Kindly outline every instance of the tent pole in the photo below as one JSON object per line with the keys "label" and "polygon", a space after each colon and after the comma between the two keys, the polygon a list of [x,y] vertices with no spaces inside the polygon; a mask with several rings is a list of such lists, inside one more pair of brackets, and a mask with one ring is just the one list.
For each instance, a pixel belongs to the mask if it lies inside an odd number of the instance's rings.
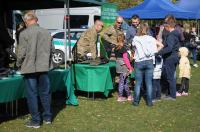
{"label": "tent pole", "polygon": [[67,11],[66,6],[66,0],[64,2],[64,41],[65,55],[64,53],[65,57],[64,56],[65,60],[65,68],[66,70],[66,66],[67,52],[67,46],[66,33],[66,24],[67,24],[66,20],[66,16],[67,12],[65,11]]}
{"label": "tent pole", "polygon": [[199,38],[199,29],[200,27],[199,22],[200,22],[197,18],[196,20],[197,26],[197,33]]}
{"label": "tent pole", "polygon": [[195,25],[197,36],[199,36],[199,32],[198,27],[199,29],[198,19],[195,19]]}
{"label": "tent pole", "polygon": [[71,0],[67,0],[67,12],[68,20],[67,18],[68,22],[67,20],[68,26],[67,25],[68,31],[68,43],[69,57],[69,64],[71,65],[72,58],[71,60],[72,56],[71,55],[71,41],[70,28],[70,12],[69,3],[70,5],[69,1]]}

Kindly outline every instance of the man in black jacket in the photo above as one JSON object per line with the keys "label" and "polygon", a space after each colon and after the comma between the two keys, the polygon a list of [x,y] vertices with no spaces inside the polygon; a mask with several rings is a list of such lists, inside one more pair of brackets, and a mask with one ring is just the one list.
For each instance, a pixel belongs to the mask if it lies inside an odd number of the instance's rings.
{"label": "man in black jacket", "polygon": [[164,79],[168,85],[169,90],[170,94],[170,96],[164,99],[175,100],[176,98],[176,79],[175,74],[176,70],[176,66],[178,63],[179,62],[178,51],[180,44],[180,32],[179,34],[177,30],[175,30],[176,21],[174,17],[172,16],[170,16],[165,19],[164,28],[169,32],[166,36],[165,40],[163,41],[164,45],[164,48],[160,50],[157,54],[162,56],[164,60],[163,67],[163,75]]}

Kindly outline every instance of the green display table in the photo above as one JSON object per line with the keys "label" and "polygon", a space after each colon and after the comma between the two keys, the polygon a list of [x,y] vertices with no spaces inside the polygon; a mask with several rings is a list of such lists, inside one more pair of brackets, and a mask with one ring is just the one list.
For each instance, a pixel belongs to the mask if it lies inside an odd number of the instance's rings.
{"label": "green display table", "polygon": [[[66,90],[66,98],[67,96],[66,104],[77,105],[78,105],[78,102],[74,94],[74,88],[71,82],[71,70],[69,69],[66,70],[62,69],[57,69],[49,72],[49,77],[51,85],[51,90],[52,92]],[[24,98],[26,94],[25,93],[25,83],[23,79],[23,76],[19,75],[15,75],[5,78],[1,79],[0,82],[0,103],[4,103],[9,102],[22,98]]]}
{"label": "green display table", "polygon": [[92,66],[88,64],[74,64],[72,67],[73,72],[72,79],[73,84],[76,88],[77,90],[89,92],[103,92],[106,97],[107,97],[109,93],[113,88],[112,76],[111,75],[110,69],[115,67],[115,62],[109,62],[111,63],[96,66]]}
{"label": "green display table", "polygon": [[0,82],[0,103],[4,103],[13,101],[18,99],[21,98],[25,97],[25,84],[23,78],[23,76],[19,75],[14,75],[16,76],[6,77],[1,79]]}

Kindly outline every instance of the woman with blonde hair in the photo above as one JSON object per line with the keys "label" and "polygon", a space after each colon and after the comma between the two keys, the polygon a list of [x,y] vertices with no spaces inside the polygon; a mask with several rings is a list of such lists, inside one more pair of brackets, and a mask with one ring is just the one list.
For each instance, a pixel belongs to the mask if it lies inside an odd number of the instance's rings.
{"label": "woman with blonde hair", "polygon": [[136,83],[134,89],[134,96],[133,105],[135,106],[139,106],[140,90],[142,84],[143,78],[143,76],[145,81],[147,93],[147,99],[146,101],[148,106],[153,106],[152,99],[152,85],[153,73],[154,65],[153,67],[153,62],[155,55],[155,54],[158,50],[157,51],[157,46],[162,46],[162,43],[161,43],[154,38],[152,36],[148,35],[148,30],[149,28],[147,24],[140,24],[140,25],[137,31],[136,35],[133,40],[132,44],[135,49],[135,55],[134,53],[135,61],[134,67],[135,71],[135,77]]}

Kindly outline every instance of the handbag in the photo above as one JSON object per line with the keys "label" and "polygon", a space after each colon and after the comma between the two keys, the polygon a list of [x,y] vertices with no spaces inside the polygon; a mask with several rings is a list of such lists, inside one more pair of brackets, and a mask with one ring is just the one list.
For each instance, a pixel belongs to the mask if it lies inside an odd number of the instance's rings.
{"label": "handbag", "polygon": [[191,40],[190,38],[190,43],[189,47],[192,48],[196,48],[197,46],[197,44],[194,38],[192,38]]}

